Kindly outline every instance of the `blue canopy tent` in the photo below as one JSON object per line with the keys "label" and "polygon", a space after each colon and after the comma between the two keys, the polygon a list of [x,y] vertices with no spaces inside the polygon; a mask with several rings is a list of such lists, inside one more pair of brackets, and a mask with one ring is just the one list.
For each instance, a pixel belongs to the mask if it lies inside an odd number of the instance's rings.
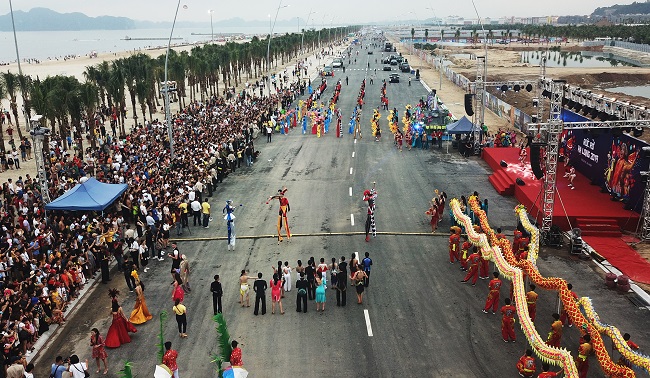
{"label": "blue canopy tent", "polygon": [[469,119],[464,116],[460,120],[453,123],[447,125],[447,130],[445,131],[449,134],[464,134],[469,133],[473,131],[475,126]]}
{"label": "blue canopy tent", "polygon": [[99,182],[94,178],[90,178],[85,182],[74,187],[55,200],[45,206],[45,210],[57,210],[80,211],[85,210],[98,211],[102,211],[115,201],[128,188],[128,184],[108,184]]}

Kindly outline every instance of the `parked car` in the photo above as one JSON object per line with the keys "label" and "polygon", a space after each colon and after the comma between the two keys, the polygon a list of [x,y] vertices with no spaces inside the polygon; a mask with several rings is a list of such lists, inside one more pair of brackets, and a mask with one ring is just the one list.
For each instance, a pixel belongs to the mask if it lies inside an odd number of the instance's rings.
{"label": "parked car", "polygon": [[389,82],[392,83],[399,83],[400,81],[400,76],[398,74],[394,73],[389,75]]}
{"label": "parked car", "polygon": [[395,59],[396,59],[398,63],[402,63],[404,60],[404,58],[400,55],[401,56],[396,56]]}
{"label": "parked car", "polygon": [[334,76],[334,71],[332,67],[330,66],[325,66],[321,72],[321,76]]}
{"label": "parked car", "polygon": [[392,71],[392,68],[390,64],[386,64],[383,66],[383,70],[386,71]]}
{"label": "parked car", "polygon": [[399,66],[400,70],[403,72],[410,73],[411,69],[409,64],[405,62],[402,62]]}

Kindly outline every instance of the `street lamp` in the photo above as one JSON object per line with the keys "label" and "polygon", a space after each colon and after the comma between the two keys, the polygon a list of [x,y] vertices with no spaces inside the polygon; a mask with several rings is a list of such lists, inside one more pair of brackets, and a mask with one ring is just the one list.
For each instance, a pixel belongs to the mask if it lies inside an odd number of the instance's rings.
{"label": "street lamp", "polygon": [[[170,149],[170,158],[172,162],[175,156],[174,151],[174,147],[172,127],[171,119],[170,102],[169,92],[170,92],[168,77],[168,60],[174,28],[180,6],[181,0],[178,0],[177,6],[171,30],[165,57],[164,74],[164,85],[163,89],[165,94],[165,116],[167,127],[167,132],[169,141]],[[187,9],[186,4],[182,8]]]}
{"label": "street lamp", "polygon": [[280,9],[289,7],[289,5],[282,5],[282,0],[280,2],[278,6],[273,24],[271,24],[271,15],[269,14],[270,31],[269,38],[267,46],[267,78],[269,90],[269,98],[271,94],[271,88],[270,69],[271,71],[270,64],[270,46],[274,28],[277,18]]}
{"label": "street lamp", "polygon": [[207,11],[210,15],[211,25],[211,44],[214,44],[214,35],[213,20],[213,16],[214,10],[211,9]]}
{"label": "street lamp", "polygon": [[312,12],[310,9],[305,25],[304,29],[303,27],[301,42],[301,50],[304,54],[304,38],[305,30],[308,25],[309,19],[312,14],[316,14],[318,12]]}

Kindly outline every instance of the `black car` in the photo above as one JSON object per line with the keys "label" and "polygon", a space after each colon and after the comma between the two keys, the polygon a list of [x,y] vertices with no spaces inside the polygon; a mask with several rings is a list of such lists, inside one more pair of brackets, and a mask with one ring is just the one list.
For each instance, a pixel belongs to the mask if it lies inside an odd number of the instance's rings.
{"label": "black car", "polygon": [[367,54],[370,55],[374,54],[373,50],[368,50]]}
{"label": "black car", "polygon": [[404,62],[400,64],[399,67],[402,72],[405,72],[410,73],[410,67],[408,63]]}
{"label": "black car", "polygon": [[389,77],[389,82],[392,83],[398,83],[400,82],[400,78],[398,74],[390,74]]}
{"label": "black car", "polygon": [[391,65],[387,64],[385,66],[384,64],[383,70],[386,71],[392,71],[392,69]]}

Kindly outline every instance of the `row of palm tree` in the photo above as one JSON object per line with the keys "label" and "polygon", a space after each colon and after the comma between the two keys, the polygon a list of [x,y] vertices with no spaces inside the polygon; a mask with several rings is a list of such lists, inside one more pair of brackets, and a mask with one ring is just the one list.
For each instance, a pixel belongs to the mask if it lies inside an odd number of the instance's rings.
{"label": "row of palm tree", "polygon": [[[130,105],[132,119],[152,120],[161,102],[161,87],[164,80],[164,69],[165,55],[154,58],[140,52],[130,56],[110,61],[106,61],[87,67],[83,74],[85,80],[81,83],[76,77],[59,75],[43,79],[6,72],[0,79],[0,98],[9,98],[14,117],[17,121],[19,117],[16,101],[17,92],[21,92],[27,119],[32,111],[44,116],[52,132],[64,136],[70,135],[73,130],[76,134],[79,151],[83,151],[82,130],[82,119],[87,118],[91,136],[95,135],[93,122],[97,109],[105,107],[115,114],[121,135],[126,135],[125,123]],[[168,65],[168,80],[177,82],[177,97],[181,107],[185,107],[185,101],[205,100],[211,97],[225,94],[227,89],[249,80],[255,80],[270,71],[273,66],[283,65],[301,54],[319,48],[319,41],[325,45],[357,28],[334,28],[330,30],[325,29],[320,32],[313,30],[304,30],[304,51],[303,46],[303,34],[292,33],[273,37],[267,63],[268,34],[264,40],[256,37],[245,43],[229,42],[223,45],[209,44],[193,47],[190,52],[170,50]],[[96,147],[96,140],[92,136],[90,140],[92,147]],[[19,138],[24,137],[18,126]],[[0,126],[0,141],[4,137]],[[0,149],[4,150],[4,143],[0,143]],[[63,137],[65,148],[67,141]]]}

